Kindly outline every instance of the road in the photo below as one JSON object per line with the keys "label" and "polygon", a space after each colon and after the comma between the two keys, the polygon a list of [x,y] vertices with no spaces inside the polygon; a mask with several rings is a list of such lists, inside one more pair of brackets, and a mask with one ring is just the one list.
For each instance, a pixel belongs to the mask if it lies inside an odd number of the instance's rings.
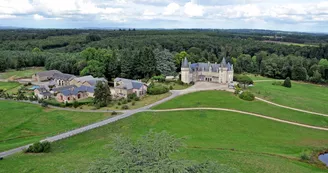
{"label": "road", "polygon": [[[314,129],[319,130],[323,130],[328,131],[328,128],[319,127],[287,121],[258,114],[241,111],[231,109],[219,108],[183,108],[179,109],[159,110],[150,110],[150,108],[165,102],[174,98],[178,96],[194,92],[202,91],[207,90],[225,90],[230,92],[233,91],[229,89],[216,84],[217,85],[210,85],[206,84],[206,86],[202,86],[202,83],[199,83],[189,88],[184,90],[175,90],[171,91],[172,95],[159,101],[141,108],[131,110],[119,111],[123,113],[123,114],[92,124],[67,132],[51,137],[41,140],[42,141],[46,141],[53,142],[67,138],[90,130],[112,123],[117,121],[131,116],[137,113],[149,111],[154,112],[165,112],[176,111],[199,110],[209,110],[226,111],[239,113],[247,115],[250,115],[271,120],[283,123]],[[31,144],[24,146],[7,151],[0,153],[0,157],[6,157],[16,153],[21,152],[25,149],[29,147]],[[95,112],[113,112],[110,110],[103,110],[105,111],[97,110],[82,110],[52,107],[57,109],[70,111]],[[291,109],[298,111],[311,113],[311,112],[283,106],[258,98],[258,100],[264,101],[270,104]],[[31,102],[34,104],[39,104],[36,102]],[[25,102],[32,103],[27,101],[20,101]],[[319,114],[318,112],[313,114]]]}

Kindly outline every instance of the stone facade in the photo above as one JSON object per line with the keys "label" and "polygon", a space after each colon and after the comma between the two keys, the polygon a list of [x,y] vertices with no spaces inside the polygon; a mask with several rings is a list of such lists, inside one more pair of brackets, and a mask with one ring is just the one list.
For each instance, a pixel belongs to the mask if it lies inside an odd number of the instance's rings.
{"label": "stone facade", "polygon": [[230,63],[226,63],[225,57],[220,64],[214,63],[214,64],[207,62],[209,63],[196,63],[192,64],[188,62],[187,58],[186,58],[182,61],[181,72],[181,81],[188,84],[192,82],[204,81],[223,84],[229,84],[233,83],[233,78],[234,72],[233,67]]}

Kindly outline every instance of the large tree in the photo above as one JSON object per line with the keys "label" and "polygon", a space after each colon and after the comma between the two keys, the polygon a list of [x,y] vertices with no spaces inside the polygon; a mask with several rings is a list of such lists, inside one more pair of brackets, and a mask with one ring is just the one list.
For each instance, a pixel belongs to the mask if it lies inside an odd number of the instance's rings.
{"label": "large tree", "polygon": [[100,107],[104,107],[108,105],[111,102],[112,98],[110,88],[107,83],[100,81],[98,82],[97,82],[94,94],[94,104],[95,104]]}
{"label": "large tree", "polygon": [[176,71],[176,68],[173,57],[173,54],[171,53],[166,49],[165,49],[162,51],[158,49],[155,49],[154,52],[156,60],[156,68],[159,73],[164,75],[167,76],[175,75],[176,74],[175,69]]}
{"label": "large tree", "polygon": [[181,140],[174,137],[166,132],[156,133],[151,131],[136,141],[120,136],[115,136],[112,146],[113,153],[109,157],[100,160],[90,167],[89,172],[92,173],[123,173],[127,172],[132,173],[202,173],[210,172],[217,173],[223,172],[226,173],[238,172],[237,170],[214,162],[209,162],[199,163],[186,160],[172,159],[171,154],[177,152],[182,145]]}

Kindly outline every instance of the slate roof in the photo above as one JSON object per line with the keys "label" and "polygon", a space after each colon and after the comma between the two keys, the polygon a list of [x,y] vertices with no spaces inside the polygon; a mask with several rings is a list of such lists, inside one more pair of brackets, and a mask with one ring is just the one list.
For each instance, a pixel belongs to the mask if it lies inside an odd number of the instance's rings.
{"label": "slate roof", "polygon": [[52,91],[57,92],[61,92],[61,91],[73,88],[76,88],[78,86],[74,85],[68,85],[70,86],[59,87],[52,89]]}
{"label": "slate roof", "polygon": [[210,63],[195,63],[191,64],[189,68],[190,68],[190,71],[210,71],[210,67],[214,73],[215,72],[219,70],[221,68],[227,68],[229,72],[230,71],[233,70],[233,65],[229,64],[231,63],[226,63],[226,59],[224,57],[222,61],[220,64],[214,63],[216,64]]}
{"label": "slate roof", "polygon": [[70,74],[58,73],[54,73],[53,77],[54,79],[58,79],[67,81],[75,78],[76,76]]}
{"label": "slate roof", "polygon": [[44,71],[36,73],[36,75],[38,75],[40,77],[54,77],[52,76],[56,73],[58,74],[62,74],[60,71],[56,70],[50,70],[48,71]]}
{"label": "slate roof", "polygon": [[44,96],[49,96],[49,98],[52,94],[50,92],[46,91],[46,92],[39,93]]}
{"label": "slate roof", "polygon": [[80,87],[72,88],[60,91],[62,92],[59,93],[61,93],[65,96],[76,95],[80,92],[85,92],[94,93],[95,87],[81,86]]}
{"label": "slate roof", "polygon": [[189,68],[189,63],[186,57],[184,58],[186,59],[182,60],[182,68]]}
{"label": "slate roof", "polygon": [[104,78],[94,78],[93,76],[89,75],[90,76],[85,76],[76,78],[73,80],[77,80],[76,81],[81,83],[88,82],[90,85],[95,86],[96,86],[97,82],[100,81],[106,82],[108,81]]}
{"label": "slate roof", "polygon": [[117,88],[121,88],[130,90],[131,89],[140,89],[143,85],[144,87],[144,83],[134,80],[127,79],[121,78],[117,78],[113,81],[116,82],[123,82],[123,84],[119,86],[117,86]]}

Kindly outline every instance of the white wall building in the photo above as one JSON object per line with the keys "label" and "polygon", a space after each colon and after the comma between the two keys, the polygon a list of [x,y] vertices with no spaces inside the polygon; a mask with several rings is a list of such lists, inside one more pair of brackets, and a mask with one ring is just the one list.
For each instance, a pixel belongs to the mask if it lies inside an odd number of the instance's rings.
{"label": "white wall building", "polygon": [[209,63],[211,62],[205,63],[196,63],[192,64],[188,62],[187,58],[186,58],[182,61],[181,74],[181,81],[188,84],[191,82],[204,81],[223,84],[228,84],[233,83],[233,78],[234,72],[233,67],[230,63],[226,63],[226,59],[224,57],[220,64],[215,63],[215,64]]}

